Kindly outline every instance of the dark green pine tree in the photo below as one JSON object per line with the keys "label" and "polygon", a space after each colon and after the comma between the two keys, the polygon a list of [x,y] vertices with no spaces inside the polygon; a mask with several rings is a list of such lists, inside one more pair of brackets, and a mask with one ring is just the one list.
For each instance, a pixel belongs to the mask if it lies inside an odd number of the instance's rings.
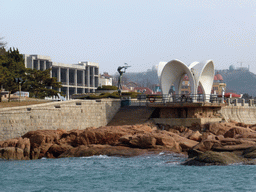
{"label": "dark green pine tree", "polygon": [[[57,80],[56,78],[52,78],[50,77],[50,73],[51,69],[44,70],[44,71],[33,69],[33,70],[28,68],[26,73],[27,73],[26,81],[24,83],[22,87],[23,90],[28,91],[29,91],[31,97],[39,98],[43,98],[47,96],[50,96],[57,95],[58,91],[56,90],[55,89],[63,87],[61,86],[61,82],[57,82]],[[50,89],[50,87],[52,88],[54,89]]]}
{"label": "dark green pine tree", "polygon": [[10,101],[10,94],[15,92],[18,91],[19,87],[19,83],[15,81],[15,78],[21,78],[25,79],[26,74],[25,73],[26,69],[24,63],[23,56],[20,54],[19,53],[18,49],[11,49],[11,48],[6,52],[2,47],[3,51],[1,55],[0,53],[0,60],[1,76],[2,76],[0,79],[1,79],[0,83],[9,93],[8,101]]}

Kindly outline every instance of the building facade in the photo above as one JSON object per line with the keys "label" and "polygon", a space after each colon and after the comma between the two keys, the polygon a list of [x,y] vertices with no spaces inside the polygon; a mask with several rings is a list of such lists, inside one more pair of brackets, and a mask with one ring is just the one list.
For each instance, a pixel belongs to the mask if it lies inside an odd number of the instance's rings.
{"label": "building facade", "polygon": [[62,82],[62,88],[57,89],[69,98],[72,94],[83,93],[93,93],[97,89],[99,82],[99,67],[98,63],[88,62],[80,62],[77,64],[67,64],[52,62],[50,56],[32,55],[28,55],[24,54],[23,56],[26,68],[41,70],[45,70],[51,68],[51,77],[56,77],[58,82]]}
{"label": "building facade", "polygon": [[112,86],[113,80],[112,76],[111,76],[106,72],[104,72],[101,76],[100,74],[99,82],[99,86],[103,86],[104,85],[108,86]]}

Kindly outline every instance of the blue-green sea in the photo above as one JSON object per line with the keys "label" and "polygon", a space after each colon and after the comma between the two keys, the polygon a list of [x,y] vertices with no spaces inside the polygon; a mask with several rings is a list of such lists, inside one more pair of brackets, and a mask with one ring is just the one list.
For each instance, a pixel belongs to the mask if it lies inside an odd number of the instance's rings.
{"label": "blue-green sea", "polygon": [[10,161],[0,160],[0,191],[93,191],[123,191],[195,191],[233,191],[256,191],[256,166],[250,165],[209,166],[200,167],[194,166],[183,166],[179,164],[185,160],[185,156],[161,153],[157,155],[152,155],[132,157],[127,158],[121,157],[95,156],[90,157],[51,159],[46,159],[23,161]]}

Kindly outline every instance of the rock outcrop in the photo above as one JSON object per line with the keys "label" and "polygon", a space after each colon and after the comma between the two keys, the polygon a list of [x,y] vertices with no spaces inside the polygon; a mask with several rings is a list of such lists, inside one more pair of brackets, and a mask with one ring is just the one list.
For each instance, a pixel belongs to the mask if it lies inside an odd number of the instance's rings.
{"label": "rock outcrop", "polygon": [[250,164],[254,164],[256,156],[256,125],[248,125],[232,121],[228,123],[214,123],[204,127],[198,125],[194,125],[190,127],[161,125],[157,126],[151,123],[135,125],[109,126],[95,128],[93,127],[82,130],[75,129],[70,131],[60,130],[43,130],[31,131],[19,138],[10,139],[5,141],[0,141],[0,158],[5,159],[16,159],[20,160],[35,159],[39,159],[43,157],[51,158],[72,157],[99,155],[133,156],[148,153],[152,153],[162,151],[168,151],[178,153],[188,154],[189,159],[183,165],[223,165],[240,162]]}

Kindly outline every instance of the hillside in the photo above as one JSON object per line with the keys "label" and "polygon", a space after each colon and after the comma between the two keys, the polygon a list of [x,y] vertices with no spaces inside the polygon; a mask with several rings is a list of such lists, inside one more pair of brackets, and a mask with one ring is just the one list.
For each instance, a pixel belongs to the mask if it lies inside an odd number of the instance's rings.
{"label": "hillside", "polygon": [[227,85],[227,89],[230,90],[231,90],[237,93],[241,93],[242,94],[247,93],[252,96],[256,96],[256,76],[254,73],[250,72],[247,70],[241,70],[237,69],[239,70],[222,70],[218,71],[222,76],[224,80],[224,81]]}

